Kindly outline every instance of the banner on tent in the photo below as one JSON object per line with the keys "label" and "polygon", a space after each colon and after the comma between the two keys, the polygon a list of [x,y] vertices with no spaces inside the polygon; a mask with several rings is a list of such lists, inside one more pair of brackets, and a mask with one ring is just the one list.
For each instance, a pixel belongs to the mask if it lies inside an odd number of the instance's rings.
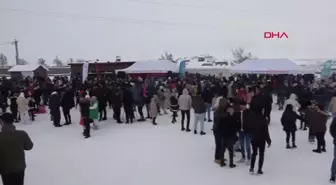
{"label": "banner on tent", "polygon": [[186,61],[181,61],[179,67],[179,73],[181,77],[184,77],[186,72]]}
{"label": "banner on tent", "polygon": [[84,83],[88,76],[89,63],[88,62],[84,62],[83,64],[82,75],[82,82]]}

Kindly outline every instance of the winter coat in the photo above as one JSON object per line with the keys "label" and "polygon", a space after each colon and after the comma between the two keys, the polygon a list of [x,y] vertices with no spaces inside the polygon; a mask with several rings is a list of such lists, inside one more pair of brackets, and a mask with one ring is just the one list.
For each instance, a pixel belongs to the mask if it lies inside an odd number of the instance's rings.
{"label": "winter coat", "polygon": [[301,106],[298,102],[297,99],[298,99],[296,95],[297,94],[291,94],[289,98],[289,99],[286,100],[284,106],[285,107],[288,105],[286,104],[291,104],[293,106],[293,110],[295,111],[299,110]]}
{"label": "winter coat", "polygon": [[336,97],[332,97],[329,107],[329,111],[333,113],[336,113]]}
{"label": "winter coat", "polygon": [[79,102],[80,108],[81,116],[85,118],[89,118],[90,114],[90,101],[84,98],[81,98]]}
{"label": "winter coat", "polygon": [[213,92],[210,91],[212,90],[208,87],[204,89],[202,93],[202,96],[205,102],[206,103],[210,103],[208,104],[212,103],[213,96]]}
{"label": "winter coat", "polygon": [[29,100],[25,98],[23,93],[21,93],[19,97],[17,99],[18,111],[20,112],[24,112],[29,110],[28,104],[29,102]]}
{"label": "winter coat", "polygon": [[157,93],[159,101],[165,101],[166,98],[164,94],[164,90],[163,89],[159,89]]}
{"label": "winter coat", "polygon": [[251,122],[252,116],[252,114],[250,110],[249,109],[245,109],[247,110],[236,112],[235,115],[236,117],[239,125],[240,127],[240,131],[245,131],[243,132],[248,133],[250,134],[253,128],[251,127],[253,127],[253,123]]}
{"label": "winter coat", "polygon": [[206,108],[205,103],[202,97],[200,96],[195,96],[192,102],[192,106],[194,110],[195,114],[201,114],[206,112]]}
{"label": "winter coat", "polygon": [[145,101],[144,103],[144,91],[143,84],[139,82],[137,82],[132,89],[132,96],[135,104],[139,106],[140,106],[144,105]]}
{"label": "winter coat", "polygon": [[157,103],[155,99],[156,98],[152,98],[150,105],[150,116],[153,118],[157,117],[158,111]]}
{"label": "winter coat", "polygon": [[170,108],[172,112],[178,112],[179,108],[178,100],[175,96],[171,96],[170,99]]}
{"label": "winter coat", "polygon": [[248,92],[246,95],[246,103],[249,104],[250,104],[254,95],[254,93],[252,92]]}
{"label": "winter coat", "polygon": [[134,103],[133,97],[132,95],[132,91],[129,89],[124,89],[123,94],[123,103],[124,107],[132,107]]}
{"label": "winter coat", "polygon": [[13,111],[18,110],[17,97],[14,96],[10,98],[10,110]]}
{"label": "winter coat", "polygon": [[99,119],[98,118],[98,114],[99,110],[98,112],[99,102],[96,100],[92,100],[90,103],[90,107],[89,118],[95,120]]}
{"label": "winter coat", "polygon": [[252,115],[253,115],[251,120],[253,124],[252,127],[251,134],[252,138],[252,142],[266,142],[270,145],[271,141],[269,133],[268,124],[266,118],[261,114],[257,114],[253,112],[252,111]]}
{"label": "winter coat", "polygon": [[181,94],[178,100],[179,106],[181,110],[190,110],[192,106],[192,99],[187,89],[184,89],[183,92],[182,96]]}
{"label": "winter coat", "polygon": [[59,114],[60,112],[60,107],[61,103],[60,96],[56,93],[52,93],[51,97],[50,95],[49,103],[49,107],[51,115]]}
{"label": "winter coat", "polygon": [[4,125],[1,132],[0,133],[0,174],[6,174],[20,172],[24,170],[25,170],[26,166],[25,154],[24,150],[31,150],[33,147],[33,143],[28,135],[25,131],[17,130],[16,130],[14,125]]}
{"label": "winter coat", "polygon": [[69,109],[69,110],[75,106],[74,100],[74,96],[72,91],[71,90],[67,90],[63,95],[61,99],[61,105],[63,109]]}
{"label": "winter coat", "polygon": [[327,128],[326,127],[327,121],[329,117],[327,114],[327,113],[315,111],[316,110],[308,110],[306,116],[307,123],[311,130],[311,131],[313,134],[318,133],[325,133]]}
{"label": "winter coat", "polygon": [[237,140],[237,134],[240,129],[240,126],[238,122],[236,116],[227,114],[220,115],[220,116],[218,120],[217,130],[220,134],[220,135],[224,140],[225,141],[232,144]]}
{"label": "winter coat", "polygon": [[333,137],[333,142],[335,146],[336,144],[336,119],[333,119],[332,124],[331,122],[330,129],[329,130],[332,137]]}
{"label": "winter coat", "polygon": [[297,131],[297,127],[296,122],[297,119],[301,119],[301,118],[296,112],[292,111],[287,111],[283,112],[281,119],[281,123],[283,127],[283,130],[286,132],[292,132]]}

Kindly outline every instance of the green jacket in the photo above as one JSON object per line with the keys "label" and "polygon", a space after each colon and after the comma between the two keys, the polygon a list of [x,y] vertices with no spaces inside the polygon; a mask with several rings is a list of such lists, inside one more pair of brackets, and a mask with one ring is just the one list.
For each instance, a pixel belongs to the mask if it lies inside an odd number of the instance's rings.
{"label": "green jacket", "polygon": [[4,125],[1,130],[0,135],[0,174],[6,174],[24,171],[26,167],[25,154],[25,150],[31,150],[33,147],[33,143],[28,135],[25,131],[17,130],[16,130],[14,125]]}
{"label": "green jacket", "polygon": [[92,101],[90,105],[90,112],[89,117],[94,120],[98,119],[98,109],[99,105],[97,100],[93,101]]}

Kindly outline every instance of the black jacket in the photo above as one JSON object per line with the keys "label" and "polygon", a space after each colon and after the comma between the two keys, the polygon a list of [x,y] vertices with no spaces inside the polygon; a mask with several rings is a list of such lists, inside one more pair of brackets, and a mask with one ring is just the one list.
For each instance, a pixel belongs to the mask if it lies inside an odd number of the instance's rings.
{"label": "black jacket", "polygon": [[56,114],[60,112],[60,108],[59,110],[61,103],[60,96],[57,94],[53,94],[50,96],[49,103],[49,107],[52,115]]}
{"label": "black jacket", "polygon": [[257,114],[253,113],[252,121],[253,121],[253,128],[251,133],[252,137],[252,142],[267,142],[269,145],[271,142],[271,141],[268,128],[268,124],[266,118],[260,114]]}
{"label": "black jacket", "polygon": [[[252,132],[253,126],[251,121],[252,117],[252,114],[250,110],[247,109],[242,112],[240,111],[235,113],[235,114],[237,118],[238,123],[240,127],[240,131],[244,131],[246,133],[250,134]],[[241,121],[243,118],[243,124]]]}
{"label": "black jacket", "polygon": [[66,91],[63,95],[61,99],[61,106],[65,109],[70,109],[74,107],[75,106],[74,99],[74,93],[69,89],[70,90],[66,90]]}
{"label": "black jacket", "polygon": [[219,119],[218,128],[220,135],[223,139],[231,142],[235,142],[237,139],[237,133],[240,129],[240,125],[238,123],[237,118],[235,115],[231,115],[227,114],[228,115],[221,115]]}
{"label": "black jacket", "polygon": [[301,119],[301,118],[296,112],[292,111],[286,111],[282,114],[281,121],[283,128],[283,130],[287,132],[293,132],[297,130],[296,121],[297,119]]}
{"label": "black jacket", "polygon": [[89,118],[90,108],[90,101],[84,98],[81,98],[79,102],[80,108],[81,116],[85,118]]}
{"label": "black jacket", "polygon": [[0,174],[6,174],[24,171],[26,167],[25,152],[25,150],[31,150],[33,147],[33,143],[28,135],[25,131],[17,130],[16,131],[15,126],[11,125],[4,125],[1,132],[0,133]]}
{"label": "black jacket", "polygon": [[336,144],[336,119],[333,119],[331,125],[330,126],[330,130],[329,128],[330,133],[333,138],[333,142],[335,146]]}
{"label": "black jacket", "polygon": [[193,98],[192,105],[193,103],[194,112],[197,114],[201,114],[206,112],[206,108],[205,103],[202,97],[200,96],[196,96]]}

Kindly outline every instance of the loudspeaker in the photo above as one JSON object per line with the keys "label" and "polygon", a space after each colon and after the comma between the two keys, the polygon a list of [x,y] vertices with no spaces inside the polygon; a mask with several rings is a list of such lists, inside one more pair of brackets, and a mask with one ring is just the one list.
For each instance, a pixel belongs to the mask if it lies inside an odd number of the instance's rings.
{"label": "loudspeaker", "polygon": [[122,71],[119,71],[117,74],[117,78],[124,79],[126,78],[126,73]]}

